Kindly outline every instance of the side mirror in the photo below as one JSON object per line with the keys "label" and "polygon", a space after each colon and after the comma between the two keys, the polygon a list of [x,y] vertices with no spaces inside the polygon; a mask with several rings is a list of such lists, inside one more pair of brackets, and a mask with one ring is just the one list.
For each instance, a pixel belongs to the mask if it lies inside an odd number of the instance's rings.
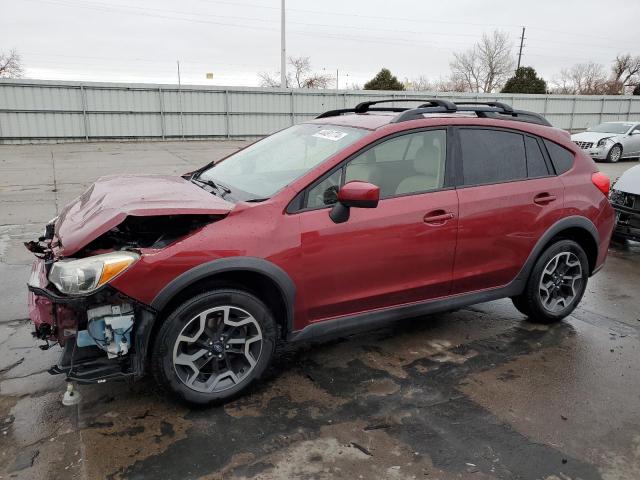
{"label": "side mirror", "polygon": [[358,208],[376,208],[379,202],[380,190],[378,186],[366,182],[358,181],[351,181],[344,185],[338,192],[338,201],[334,206],[330,213],[330,218],[336,223],[342,223],[348,220],[351,207]]}

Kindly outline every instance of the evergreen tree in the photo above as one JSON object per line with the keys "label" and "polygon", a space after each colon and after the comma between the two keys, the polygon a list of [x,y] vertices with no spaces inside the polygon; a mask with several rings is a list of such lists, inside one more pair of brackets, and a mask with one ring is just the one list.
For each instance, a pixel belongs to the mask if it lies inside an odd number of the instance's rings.
{"label": "evergreen tree", "polygon": [[382,68],[375,77],[364,85],[364,90],[405,90],[404,86],[387,68]]}
{"label": "evergreen tree", "polygon": [[547,86],[545,80],[537,76],[536,70],[531,67],[521,67],[516,70],[515,75],[508,79],[501,93],[516,93],[539,94],[547,93]]}

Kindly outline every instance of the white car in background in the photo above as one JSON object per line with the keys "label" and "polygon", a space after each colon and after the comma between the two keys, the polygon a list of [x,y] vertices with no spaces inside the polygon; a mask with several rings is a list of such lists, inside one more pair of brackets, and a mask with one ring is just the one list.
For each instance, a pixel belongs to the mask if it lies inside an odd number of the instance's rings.
{"label": "white car in background", "polygon": [[576,144],[595,160],[603,160],[609,162],[616,162],[622,158],[640,157],[640,122],[606,122],[590,128],[583,132],[571,136],[572,141]]}
{"label": "white car in background", "polygon": [[640,164],[625,171],[612,185],[609,197],[612,205],[616,212],[616,224],[614,235],[621,239],[628,239],[640,242]]}

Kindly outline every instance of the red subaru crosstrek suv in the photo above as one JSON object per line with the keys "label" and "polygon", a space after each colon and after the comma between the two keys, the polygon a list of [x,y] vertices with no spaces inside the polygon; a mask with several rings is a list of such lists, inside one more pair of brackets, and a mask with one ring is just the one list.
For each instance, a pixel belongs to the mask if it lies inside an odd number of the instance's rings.
{"label": "red subaru crosstrek suv", "polygon": [[505,297],[533,321],[554,322],[570,314],[581,299],[590,276],[603,266],[614,224],[614,212],[607,199],[609,180],[563,131],[552,127],[544,117],[499,103],[456,103],[430,98],[415,108],[387,107],[384,101],[361,103],[353,109],[336,110],[275,133],[223,159],[181,177],[154,175],[103,176],[45,227],[44,236],[26,246],[37,255],[29,282],[29,306],[37,337],[62,345],[62,358],[52,370],[78,382],[99,382],[120,378],[138,378],[150,370],[159,384],[184,401],[201,405],[226,400],[247,388],[265,372],[278,341],[299,341],[375,326],[392,319],[417,316]]}

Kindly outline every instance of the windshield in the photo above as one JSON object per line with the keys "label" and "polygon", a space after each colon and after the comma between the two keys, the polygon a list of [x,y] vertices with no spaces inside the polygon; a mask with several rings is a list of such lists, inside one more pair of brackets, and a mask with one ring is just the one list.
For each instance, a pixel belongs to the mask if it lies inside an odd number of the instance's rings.
{"label": "windshield", "polygon": [[300,124],[278,132],[240,151],[201,173],[197,179],[218,183],[229,188],[231,195],[248,199],[257,199],[268,198],[322,162],[366,135],[368,130],[330,125],[308,124]]}
{"label": "windshield", "polygon": [[633,124],[627,123],[603,123],[588,129],[589,131],[601,133],[605,133],[624,134],[630,129]]}

